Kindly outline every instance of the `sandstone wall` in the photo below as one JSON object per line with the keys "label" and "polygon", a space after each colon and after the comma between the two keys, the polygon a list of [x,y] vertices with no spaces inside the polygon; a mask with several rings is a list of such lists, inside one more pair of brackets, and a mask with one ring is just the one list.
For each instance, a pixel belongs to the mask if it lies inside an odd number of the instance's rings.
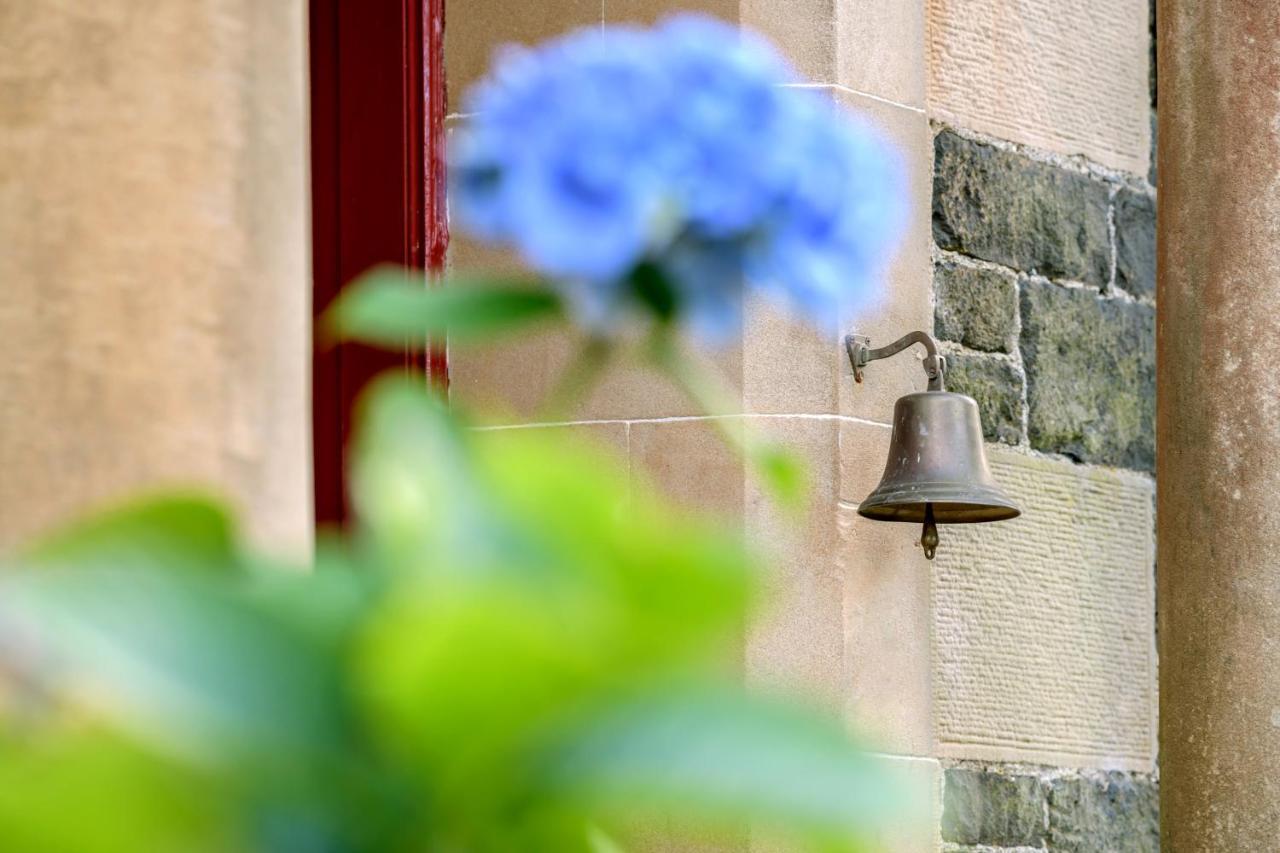
{"label": "sandstone wall", "polygon": [[210,485],[236,503],[256,540],[276,551],[306,552],[311,539],[309,366],[310,362],[304,3],[213,0],[165,3],[0,0],[0,349],[0,547],[128,491],[174,485]]}
{"label": "sandstone wall", "polygon": [[[684,397],[652,376],[618,369],[559,427],[611,445],[688,507],[730,515],[775,558],[769,608],[749,630],[743,656],[748,680],[793,686],[850,718],[917,790],[933,816],[884,841],[890,851],[983,849],[1154,850],[1156,723],[1152,526],[1154,246],[1148,18],[1146,0],[1084,0],[1068,9],[1049,0],[470,0],[450,5],[446,49],[452,99],[483,71],[496,44],[539,40],[573,26],[652,19],[694,8],[764,31],[834,100],[869,117],[901,147],[910,171],[911,226],[877,305],[820,334],[763,309],[752,309],[735,344],[706,359],[736,390],[735,425],[772,434],[809,462],[812,508],[800,525],[778,517],[744,468]],[[306,548],[310,535],[304,8],[299,2],[76,3],[0,1],[0,282],[0,543],[6,544],[123,490],[179,482],[213,482],[241,506],[256,538],[274,547]],[[879,479],[894,398],[925,385],[918,363],[905,356],[879,365],[856,387],[838,341],[849,330],[884,342],[914,328],[934,329],[951,357],[951,385],[979,400],[995,471],[1028,510],[1021,520],[973,529],[945,529],[937,563],[924,561],[912,529],[860,519],[855,506]],[[572,342],[545,336],[492,352],[451,351],[453,392],[459,400],[497,404],[495,426],[532,425],[534,407],[569,356]],[[455,268],[498,268],[512,261],[458,240],[450,260]]]}
{"label": "sandstone wall", "polygon": [[[750,477],[691,404],[654,377],[616,369],[564,427],[626,452],[635,475],[652,478],[689,506],[741,519],[750,537],[775,556],[768,608],[748,631],[744,661],[749,681],[791,686],[839,711],[867,733],[891,767],[907,771],[933,817],[883,842],[892,851],[1022,848],[1149,851],[1156,843],[1153,486],[1154,195],[1149,176],[1148,11],[1144,0],[1090,1],[1073,13],[1045,0],[1011,2],[823,0],[558,0],[513,10],[508,2],[484,0],[451,9],[445,50],[454,98],[480,73],[495,43],[534,41],[569,27],[655,19],[670,11],[698,9],[762,30],[840,104],[869,116],[903,149],[911,174],[912,224],[876,307],[840,317],[839,328],[817,333],[766,310],[751,310],[736,343],[706,361],[731,380],[741,410],[734,422],[773,435],[806,459],[812,475],[810,515],[798,526],[777,517]],[[850,330],[884,343],[916,327],[935,331],[951,359],[950,385],[979,400],[995,472],[1028,511],[1019,521],[971,528],[944,528],[937,562],[923,559],[914,529],[862,520],[854,510],[882,473],[894,399],[925,385],[918,361],[906,356],[872,366],[863,385],[854,385],[839,339]],[[496,353],[450,352],[454,397],[499,405],[497,424],[530,424],[536,401],[570,353],[570,342],[546,336]],[[455,268],[503,267],[512,261],[460,241],[452,249]]]}

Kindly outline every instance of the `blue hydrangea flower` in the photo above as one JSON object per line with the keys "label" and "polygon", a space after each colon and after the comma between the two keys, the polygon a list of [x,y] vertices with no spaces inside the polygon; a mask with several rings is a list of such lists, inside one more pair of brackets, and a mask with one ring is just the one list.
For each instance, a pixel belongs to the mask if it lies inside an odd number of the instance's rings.
{"label": "blue hydrangea flower", "polygon": [[639,306],[715,340],[738,324],[745,292],[755,291],[786,303],[813,320],[829,320],[838,306],[860,302],[871,294],[905,220],[902,168],[895,153],[871,126],[836,107],[824,92],[795,85],[796,75],[765,41],[711,18],[681,15],[651,29],[619,27],[578,31],[534,49],[507,48],[489,77],[468,93],[468,126],[454,135],[451,151],[451,212],[457,224],[482,239],[516,247],[529,265],[555,282],[586,324],[602,330]]}

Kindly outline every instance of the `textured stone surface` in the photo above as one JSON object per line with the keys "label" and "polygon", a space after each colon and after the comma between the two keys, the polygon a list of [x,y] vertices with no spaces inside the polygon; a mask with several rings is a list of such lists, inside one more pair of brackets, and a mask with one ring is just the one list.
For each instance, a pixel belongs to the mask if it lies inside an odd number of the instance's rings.
{"label": "textured stone surface", "polygon": [[943,526],[933,573],[935,729],[939,754],[945,757],[1151,771],[1155,753],[1155,689],[1152,486],[1144,476],[1092,469],[988,447],[993,475],[1024,509],[1021,518],[994,524]]}
{"label": "textured stone surface", "polygon": [[[835,97],[842,106],[856,111],[879,128],[897,146],[908,174],[907,200],[909,221],[896,253],[882,277],[880,291],[866,302],[843,312],[835,329],[838,401],[840,414],[888,423],[897,397],[913,389],[924,390],[925,378],[920,365],[922,350],[877,362],[866,374],[868,380],[859,386],[853,382],[852,371],[839,343],[841,334],[853,331],[870,337],[876,346],[889,343],[912,329],[928,329],[932,321],[931,275],[932,263],[928,216],[933,156],[928,121],[923,113],[855,94],[841,92]],[[794,381],[781,370],[776,381],[784,384]],[[779,353],[769,353],[772,358],[779,361]],[[785,353],[780,361],[786,365]]]}
{"label": "textured stone surface", "polygon": [[1146,194],[1123,188],[1117,193],[1114,203],[1114,212],[1116,235],[1116,284],[1133,295],[1149,297],[1155,297],[1156,275],[1155,238],[1156,218],[1155,200]]}
{"label": "textured stone surface", "polygon": [[878,483],[887,457],[890,428],[845,420],[839,426],[840,491],[841,503],[835,520],[838,528],[837,567],[843,583],[846,690],[844,709],[873,749],[900,754],[927,755],[932,751],[930,573],[912,526],[880,523],[857,516],[856,506]]}
{"label": "textured stone surface", "polygon": [[1027,373],[1030,441],[1038,449],[1062,453],[1082,461],[1148,470],[1154,467],[1155,346],[1154,309],[1145,305],[1101,298],[1089,290],[1031,281],[1023,282],[1021,346]]}
{"label": "textured stone surface", "polygon": [[1160,850],[1158,790],[1154,782],[1146,776],[1112,772],[1103,774],[1063,777],[1052,780],[1048,798],[1049,832],[1049,849],[1073,853],[1093,853],[1098,850],[1113,853],[1156,853]]}
{"label": "textured stone surface", "polygon": [[[918,109],[923,108],[926,70],[924,58],[924,8],[922,3],[885,3],[878,0],[718,0],[739,7],[741,24],[766,36],[788,57],[801,75],[810,82],[835,85]],[[685,0],[666,0],[667,4],[690,8]],[[618,0],[606,0],[606,12]]]}
{"label": "textured stone surface", "polygon": [[1280,357],[1280,198],[1276,185],[1280,156],[1277,96],[1280,91],[1280,22],[1274,5],[1161,0],[1159,50],[1161,146],[1159,215],[1159,533],[1162,847],[1171,852],[1275,849],[1280,817],[1280,654],[1276,654],[1280,628],[1280,512],[1280,431],[1277,427],[1280,378],[1273,366]]}
{"label": "textured stone surface", "polygon": [[0,547],[128,490],[196,483],[221,491],[236,505],[254,539],[272,548],[306,553],[311,545],[310,291],[307,200],[306,35],[305,4],[206,0],[150,4],[51,0],[0,4],[0,290]]}
{"label": "textured stone surface", "polygon": [[[630,455],[630,469],[634,477],[644,477],[660,488],[665,495],[687,510],[711,514],[720,518],[732,518],[741,514],[744,491],[744,462],[727,442],[720,424],[707,419],[638,422],[630,424],[599,424],[596,428],[622,429],[625,433],[623,447]],[[731,434],[741,435],[743,424],[737,418],[725,422]],[[583,429],[585,425],[576,425],[571,429]]]}
{"label": "textured stone surface", "polygon": [[652,24],[676,13],[700,13],[717,17],[735,23],[739,18],[740,0],[598,0],[598,5],[603,7],[605,23],[629,23]]}
{"label": "textured stone surface", "polygon": [[1106,185],[1087,176],[943,131],[936,136],[932,215],[934,239],[939,246],[1052,278],[1072,279],[1102,287],[1109,281],[1111,252],[1108,222],[1109,191]]}
{"label": "textured stone surface", "polygon": [[1145,108],[1148,104],[1148,0],[1077,0],[1067,10],[1063,5],[1042,0],[928,0],[929,107],[942,120],[996,136],[1067,154],[1082,154],[1111,167],[1143,175],[1147,170],[1148,130]]}
{"label": "textured stone surface", "polygon": [[1046,834],[1045,787],[1037,777],[1022,775],[1008,775],[965,768],[952,768],[945,771],[941,831],[943,841],[964,844],[1041,847]]}
{"label": "textured stone surface", "polygon": [[977,402],[984,436],[988,441],[999,441],[1017,445],[1022,438],[1023,376],[1010,361],[994,356],[953,354],[947,356],[946,386],[948,390],[970,396]]}
{"label": "textured stone surface", "polygon": [[[924,108],[927,71],[925,56],[925,10],[923,2],[884,2],[880,0],[836,0],[837,70],[836,82],[853,89],[913,107]],[[795,0],[773,0],[779,18],[791,16]]]}
{"label": "textured stone surface", "polygon": [[806,467],[808,476],[807,510],[800,519],[779,508],[749,470],[743,503],[744,526],[749,540],[769,559],[761,606],[748,632],[746,661],[748,682],[789,689],[836,712],[844,707],[847,692],[843,582],[838,554],[839,532],[836,524],[839,426],[834,418],[749,418],[748,426],[769,437],[795,455]]}
{"label": "textured stone surface", "polygon": [[1018,300],[1016,283],[1012,274],[984,267],[970,267],[944,261],[936,265],[934,273],[935,299],[935,333],[939,339],[957,342],[971,349],[995,352],[1011,352],[1016,332]]}
{"label": "textured stone surface", "polygon": [[508,43],[532,45],[569,30],[602,23],[602,0],[543,0],[514,3],[503,0],[467,0],[457,8],[451,8],[445,33],[445,58],[449,108],[455,112],[467,109],[464,95],[468,87],[487,72],[497,49]]}

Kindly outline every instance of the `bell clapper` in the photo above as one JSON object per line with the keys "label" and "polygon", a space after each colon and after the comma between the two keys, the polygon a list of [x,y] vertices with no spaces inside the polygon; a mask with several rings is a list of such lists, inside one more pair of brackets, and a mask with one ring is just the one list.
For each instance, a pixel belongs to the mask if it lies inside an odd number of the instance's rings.
{"label": "bell clapper", "polygon": [[933,560],[939,541],[936,523],[935,523],[932,503],[926,503],[925,510],[924,522],[920,541],[925,555],[928,560]]}

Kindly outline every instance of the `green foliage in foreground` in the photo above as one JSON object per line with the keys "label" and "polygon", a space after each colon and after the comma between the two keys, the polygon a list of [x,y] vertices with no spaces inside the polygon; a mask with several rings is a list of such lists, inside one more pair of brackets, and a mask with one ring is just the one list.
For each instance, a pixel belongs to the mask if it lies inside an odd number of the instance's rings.
{"label": "green foliage in foreground", "polygon": [[358,526],[349,538],[325,541],[309,573],[266,564],[241,551],[225,511],[195,496],[141,502],[79,525],[29,551],[0,581],[4,724],[0,732],[0,837],[6,850],[88,853],[162,851],[563,851],[624,849],[633,832],[651,824],[714,832],[744,820],[785,829],[819,849],[853,849],[861,832],[884,823],[889,794],[870,762],[850,745],[838,724],[739,692],[730,665],[754,583],[740,535],[693,525],[635,486],[607,457],[539,430],[464,430],[417,382],[384,379],[367,397],[353,478]]}

